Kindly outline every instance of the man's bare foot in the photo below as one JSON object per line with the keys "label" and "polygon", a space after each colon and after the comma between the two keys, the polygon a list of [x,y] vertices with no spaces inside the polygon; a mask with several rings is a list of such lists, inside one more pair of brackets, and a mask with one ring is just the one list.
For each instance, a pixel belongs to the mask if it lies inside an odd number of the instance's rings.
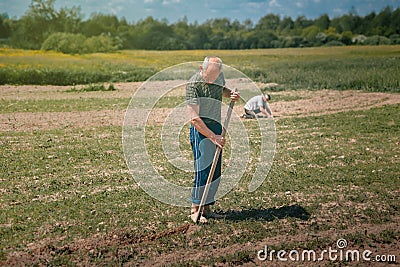
{"label": "man's bare foot", "polygon": [[[196,220],[198,215],[199,210],[199,206],[197,205],[192,204],[191,210],[191,214],[189,216],[195,224],[196,223],[198,222]],[[202,215],[200,215],[199,220],[199,222],[203,223],[207,223],[208,222],[207,218]],[[203,211],[204,213],[204,210]]]}
{"label": "man's bare foot", "polygon": [[[196,213],[194,213],[188,216],[192,219],[192,220],[194,223],[198,223],[196,221],[198,213],[197,215],[197,211]],[[206,219],[204,216],[200,216],[199,221],[201,223],[208,223],[207,217]]]}

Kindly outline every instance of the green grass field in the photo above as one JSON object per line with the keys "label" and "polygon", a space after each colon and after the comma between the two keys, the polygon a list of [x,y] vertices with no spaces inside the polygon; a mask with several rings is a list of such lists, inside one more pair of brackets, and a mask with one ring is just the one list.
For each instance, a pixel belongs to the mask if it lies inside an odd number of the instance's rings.
{"label": "green grass field", "polygon": [[201,61],[205,55],[218,55],[223,58],[224,63],[241,71],[254,80],[264,82],[275,82],[282,85],[281,89],[337,89],[341,90],[356,89],[371,91],[384,91],[399,92],[400,84],[399,72],[400,46],[359,46],[357,47],[327,47],[296,49],[242,50],[180,51],[122,51],[106,54],[68,55],[50,52],[17,50],[0,48],[0,84],[14,84],[69,85],[102,82],[143,81],[162,69],[173,65],[191,61]]}
{"label": "green grass field", "polygon": [[[210,224],[198,226],[189,222],[187,208],[166,205],[148,196],[136,183],[126,166],[121,140],[122,127],[121,120],[133,90],[126,90],[116,83],[114,91],[88,92],[70,89],[74,86],[38,88],[29,93],[29,87],[1,86],[0,171],[0,265],[55,266],[134,266],[138,265],[197,266],[212,266],[261,265],[256,253],[267,245],[273,250],[314,250],[319,252],[330,247],[335,248],[337,239],[346,238],[350,250],[371,251],[373,256],[386,255],[393,265],[400,263],[400,127],[399,72],[400,46],[387,47],[332,48],[249,51],[211,51],[220,55],[226,64],[251,72],[274,70],[264,81],[290,85],[288,90],[273,91],[272,110],[298,105],[302,109],[276,118],[277,147],[273,166],[264,183],[254,192],[248,192],[247,187],[253,173],[254,156],[251,160],[239,185],[216,204],[216,211],[227,217],[220,220],[210,220]],[[114,70],[123,63],[128,67],[157,70],[180,62],[200,59],[210,51],[159,52],[122,52],[109,55],[66,56],[62,62],[59,54],[1,50],[0,62],[3,70],[24,64],[27,69],[42,68],[68,69],[81,63],[91,71],[97,71],[98,64]],[[326,258],[322,262],[303,261],[292,263],[302,266],[387,266],[390,262],[362,261],[330,261]],[[161,156],[153,157],[155,166],[170,180],[178,183],[186,179],[190,183],[191,173],[178,172]],[[156,144],[160,137],[160,124],[147,128],[148,150],[153,155],[163,155],[162,147]],[[257,150],[257,128],[254,121],[243,121],[252,137],[250,146]],[[372,88],[346,88],[351,80],[371,79]],[[181,97],[160,100],[157,108],[169,109],[181,101]],[[181,148],[190,155],[187,130],[184,126],[181,139]],[[331,86],[335,82],[325,77],[329,72],[346,80],[339,86]],[[341,101],[348,101],[347,89],[365,89],[352,92],[350,108],[341,108]],[[321,112],[305,112],[318,99],[322,102]],[[334,100],[336,111],[324,112]],[[112,124],[111,111],[116,113],[116,122]],[[326,92],[327,98],[311,98]],[[275,258],[271,264],[286,265]],[[320,89],[339,89],[345,91],[324,91]],[[362,66],[362,70],[353,70],[352,64],[357,67]],[[288,78],[296,75],[298,83]],[[301,82],[302,69],[306,75]],[[383,68],[370,68],[375,64]],[[105,117],[95,118],[103,112]]]}

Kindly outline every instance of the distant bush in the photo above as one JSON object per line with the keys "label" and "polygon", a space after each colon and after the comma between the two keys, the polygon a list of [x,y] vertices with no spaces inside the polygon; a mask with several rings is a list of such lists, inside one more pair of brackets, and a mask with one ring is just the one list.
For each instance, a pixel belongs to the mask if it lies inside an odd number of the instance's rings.
{"label": "distant bush", "polygon": [[90,84],[86,86],[78,89],[75,86],[73,87],[69,90],[66,92],[85,92],[102,91],[114,91],[116,90],[113,84],[111,84],[107,87],[103,84]]}
{"label": "distant bush", "polygon": [[400,34],[394,34],[390,36],[391,44],[397,45],[400,44]]}
{"label": "distant bush", "polygon": [[336,40],[331,40],[333,41],[330,41],[323,46],[345,46],[345,44],[341,42]]}
{"label": "distant bush", "polygon": [[84,48],[84,43],[86,38],[83,34],[61,33],[54,33],[49,36],[43,43],[41,47],[42,50],[51,50],[68,54],[79,54],[83,52]]}
{"label": "distant bush", "polygon": [[376,36],[367,37],[363,44],[366,45],[390,45],[391,42],[389,38],[382,36],[374,35]]}
{"label": "distant bush", "polygon": [[43,43],[41,47],[42,50],[50,50],[70,54],[94,53],[101,52],[111,52],[116,51],[119,47],[110,36],[103,35],[86,38],[83,34],[61,33],[54,33],[49,36]]}
{"label": "distant bush", "polygon": [[99,35],[101,36],[95,36],[88,38],[84,41],[84,50],[82,50],[86,53],[93,53],[102,52],[106,53],[107,52],[111,52],[115,51],[119,48],[118,45],[114,45],[114,42],[112,38],[108,36],[104,35]]}
{"label": "distant bush", "polygon": [[352,44],[353,34],[351,31],[344,31],[341,35],[339,39],[339,41],[346,45],[350,45]]}
{"label": "distant bush", "polygon": [[359,35],[352,38],[352,43],[355,44],[363,44],[367,38],[365,35]]}

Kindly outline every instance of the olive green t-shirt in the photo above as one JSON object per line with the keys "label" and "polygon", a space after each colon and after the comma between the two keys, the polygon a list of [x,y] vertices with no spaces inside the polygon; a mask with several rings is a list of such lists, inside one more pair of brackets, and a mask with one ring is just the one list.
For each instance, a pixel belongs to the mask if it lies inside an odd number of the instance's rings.
{"label": "olive green t-shirt", "polygon": [[221,71],[215,82],[211,84],[206,83],[202,77],[201,72],[197,72],[196,74],[191,77],[186,86],[186,98],[187,104],[199,105],[199,115],[202,120],[207,124],[220,123],[221,119],[221,105],[223,88],[225,84],[224,74]]}

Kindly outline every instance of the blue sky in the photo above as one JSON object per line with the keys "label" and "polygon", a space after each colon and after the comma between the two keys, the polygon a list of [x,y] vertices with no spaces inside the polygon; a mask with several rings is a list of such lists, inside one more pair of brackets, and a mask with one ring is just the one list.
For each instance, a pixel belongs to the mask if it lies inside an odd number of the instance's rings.
{"label": "blue sky", "polygon": [[[293,19],[302,16],[312,19],[326,13],[332,18],[349,12],[353,6],[360,16],[364,16],[373,11],[380,12],[384,7],[389,6],[395,9],[400,7],[400,0],[82,0],[56,0],[55,4],[55,8],[80,6],[85,20],[93,13],[114,14],[120,17],[125,17],[128,22],[136,22],[149,16],[158,19],[167,19],[170,24],[180,20],[186,16],[189,23],[197,22],[202,23],[207,19],[224,17],[242,22],[247,19],[252,20],[256,24],[261,17],[271,13],[279,15],[282,17],[289,16]],[[7,13],[11,17],[21,17],[27,10],[32,0],[0,0],[0,13]]]}

